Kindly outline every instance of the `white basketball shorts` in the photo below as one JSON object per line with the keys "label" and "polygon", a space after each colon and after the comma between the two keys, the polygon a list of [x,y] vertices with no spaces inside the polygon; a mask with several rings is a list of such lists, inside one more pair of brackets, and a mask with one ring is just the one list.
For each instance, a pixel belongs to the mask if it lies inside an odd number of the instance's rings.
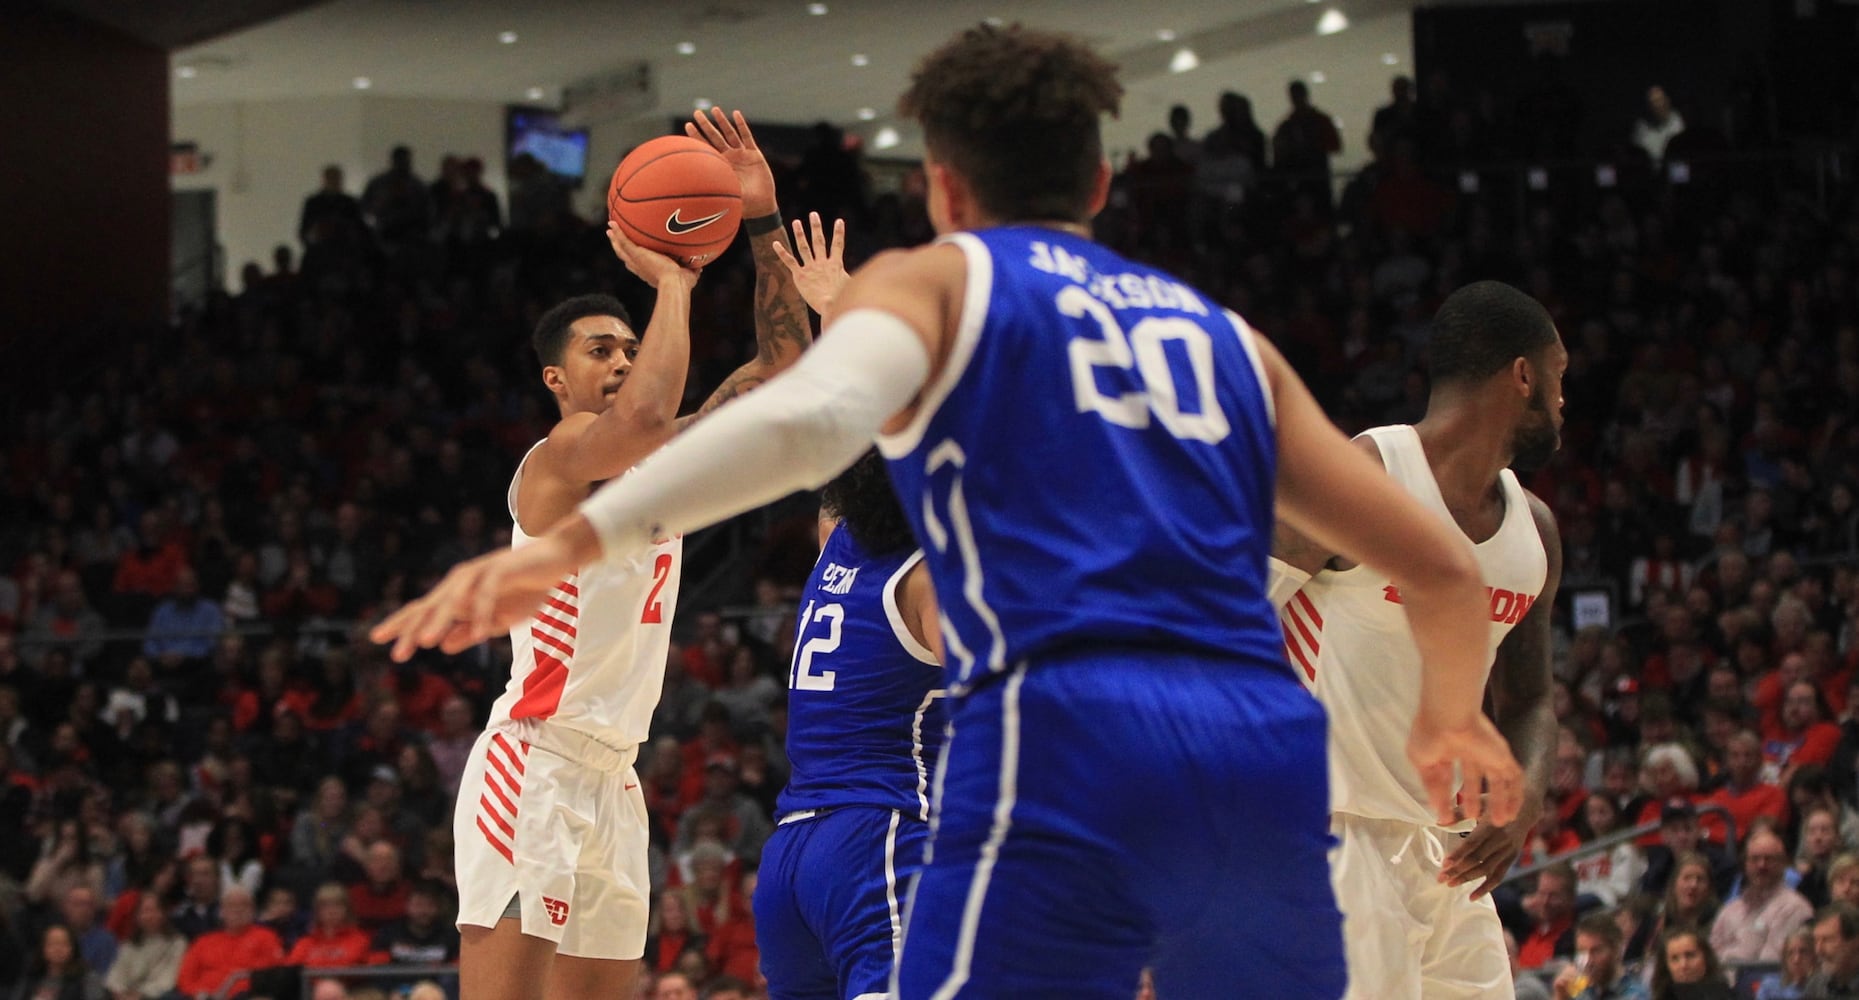
{"label": "white basketball shorts", "polygon": [[514,897],[518,898],[522,933],[555,942],[559,954],[594,959],[629,960],[643,956],[650,897],[647,812],[633,765],[637,748],[612,748],[573,730],[527,720],[496,723],[479,737],[461,781],[453,820],[460,926],[496,927]]}
{"label": "white basketball shorts", "polygon": [[1462,840],[1459,834],[1436,827],[1334,814],[1331,827],[1338,839],[1331,861],[1333,888],[1344,917],[1345,948],[1350,984],[1345,1000],[1443,1000],[1511,996],[1511,977],[1502,929],[1491,898],[1470,899],[1478,883],[1453,887],[1436,881],[1446,855]]}

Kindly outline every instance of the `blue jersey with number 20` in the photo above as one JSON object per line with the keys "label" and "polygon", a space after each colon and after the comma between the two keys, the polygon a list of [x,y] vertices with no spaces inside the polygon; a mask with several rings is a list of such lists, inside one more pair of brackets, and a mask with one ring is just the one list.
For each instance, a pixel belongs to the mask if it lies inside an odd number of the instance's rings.
{"label": "blue jersey with number 20", "polygon": [[1204,651],[1279,671],[1284,668],[1279,630],[1266,599],[1276,457],[1271,403],[1250,328],[1238,317],[1161,271],[1130,261],[1091,241],[1048,227],[1018,225],[947,237],[968,257],[965,302],[947,367],[926,390],[911,425],[879,441],[899,496],[924,548],[944,617],[945,661],[952,695],[1023,661],[1077,646],[1119,645]]}

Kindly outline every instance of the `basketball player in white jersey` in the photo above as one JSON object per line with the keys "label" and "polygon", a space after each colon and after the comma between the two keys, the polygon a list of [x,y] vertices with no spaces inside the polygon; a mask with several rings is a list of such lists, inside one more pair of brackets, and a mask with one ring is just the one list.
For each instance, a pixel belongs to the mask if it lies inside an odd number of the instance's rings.
{"label": "basketball player in white jersey", "polygon": [[[630,996],[644,947],[650,894],[647,811],[632,767],[660,692],[680,579],[681,543],[674,536],[560,579],[543,608],[512,629],[512,679],[494,706],[460,784],[454,821],[460,905],[462,1000],[531,1000]],[[644,339],[633,333],[621,304],[607,296],[581,296],[562,303],[541,317],[533,338],[547,385],[563,418],[521,461],[508,492],[514,546],[523,546],[573,513],[599,483],[624,475],[689,422],[791,365],[811,341],[811,326],[793,279],[772,248],[785,237],[776,210],[772,175],[739,112],[731,121],[719,111],[686,130],[709,141],[737,169],[757,272],[755,322],[759,355],[728,378],[693,417],[675,420],[688,368],[690,297],[697,273],[633,244],[610,225],[609,239],[629,270],[658,290]]]}
{"label": "basketball player in white jersey", "polygon": [[1371,428],[1354,442],[1427,507],[1457,525],[1473,542],[1489,593],[1489,623],[1466,623],[1465,642],[1486,644],[1492,658],[1488,684],[1496,722],[1525,770],[1524,811],[1507,827],[1465,823],[1442,828],[1404,748],[1421,696],[1423,671],[1397,588],[1383,574],[1343,559],[1280,522],[1273,545],[1271,599],[1279,611],[1289,662],[1329,710],[1332,827],[1340,842],[1332,858],[1333,881],[1344,920],[1351,998],[1398,999],[1509,996],[1510,973],[1502,929],[1488,894],[1508,870],[1541,808],[1556,731],[1550,698],[1550,615],[1560,575],[1561,549],[1557,527],[1546,505],[1521,487],[1508,466],[1541,464],[1558,447],[1566,353],[1550,316],[1536,301],[1500,282],[1479,282],[1456,291],[1440,307],[1428,349],[1432,390],[1426,415],[1417,425]]}

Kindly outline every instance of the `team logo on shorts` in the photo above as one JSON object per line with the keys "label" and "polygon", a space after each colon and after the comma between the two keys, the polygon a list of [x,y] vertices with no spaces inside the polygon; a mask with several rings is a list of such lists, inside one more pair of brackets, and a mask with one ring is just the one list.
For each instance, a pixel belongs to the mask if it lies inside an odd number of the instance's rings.
{"label": "team logo on shorts", "polygon": [[566,923],[570,908],[568,902],[544,896],[542,900],[552,924],[560,927]]}

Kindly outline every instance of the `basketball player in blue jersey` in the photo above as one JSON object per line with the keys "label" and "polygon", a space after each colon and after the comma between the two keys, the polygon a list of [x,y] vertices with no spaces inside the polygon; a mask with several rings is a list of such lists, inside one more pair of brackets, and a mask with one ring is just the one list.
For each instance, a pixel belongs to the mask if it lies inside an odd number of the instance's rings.
{"label": "basketball player in blue jersey", "polygon": [[771,1000],[874,1000],[885,995],[896,957],[904,891],[919,867],[929,832],[929,786],[944,727],[937,610],[926,566],[876,450],[827,485],[822,498],[822,553],[804,592],[789,685],[787,751],[793,770],[777,804],[778,826],[763,852],[754,899],[757,937]]}
{"label": "basketball player in blue jersey", "polygon": [[830,478],[878,440],[931,572],[940,609],[950,726],[933,793],[935,835],[909,901],[894,994],[908,1000],[978,997],[1129,1000],[1147,963],[1162,997],[1338,997],[1345,987],[1340,922],[1329,884],[1324,715],[1286,666],[1265,579],[1275,511],[1305,535],[1391,575],[1424,657],[1423,696],[1406,746],[1440,822],[1454,822],[1454,769],[1464,776],[1463,816],[1508,824],[1520,806],[1520,769],[1481,708],[1483,652],[1462,641],[1463,625],[1486,616],[1486,596],[1469,540],[1397,487],[1331,425],[1284,360],[1240,319],[1168,275],[1120,258],[1089,239],[1089,222],[1109,190],[1098,121],[1121,101],[1112,67],[1077,41],[1038,31],[980,26],[929,55],[900,104],[923,128],[935,245],[876,257],[843,290],[827,335],[788,373],[718,412],[627,478],[606,485],[545,540],[466,564],[376,630],[403,659],[421,645],[463,650],[533,609],[563,572],[670,532],[692,530]]}

